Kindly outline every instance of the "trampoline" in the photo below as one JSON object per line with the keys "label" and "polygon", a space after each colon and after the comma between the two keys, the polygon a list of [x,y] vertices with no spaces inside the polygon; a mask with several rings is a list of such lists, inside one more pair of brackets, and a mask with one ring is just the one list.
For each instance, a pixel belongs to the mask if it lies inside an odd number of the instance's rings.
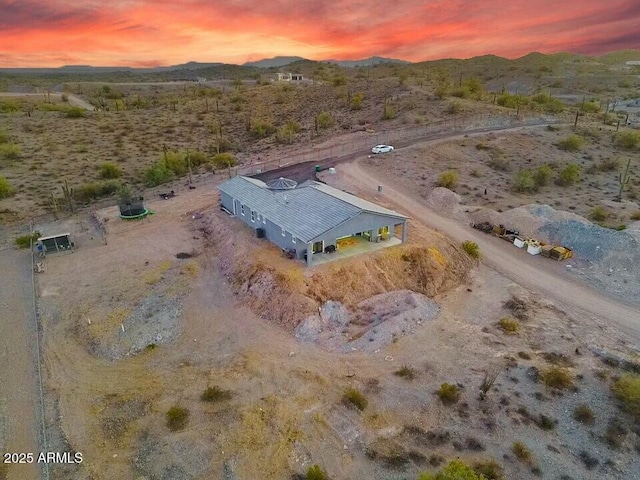
{"label": "trampoline", "polygon": [[118,204],[120,212],[120,218],[127,220],[133,220],[142,219],[149,215],[153,213],[145,207],[143,197],[140,197],[136,199],[121,200]]}

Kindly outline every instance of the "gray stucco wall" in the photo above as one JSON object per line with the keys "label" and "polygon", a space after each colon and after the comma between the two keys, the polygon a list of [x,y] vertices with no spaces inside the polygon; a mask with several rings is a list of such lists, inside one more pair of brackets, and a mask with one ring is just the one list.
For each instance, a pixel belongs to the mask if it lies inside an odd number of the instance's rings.
{"label": "gray stucco wall", "polygon": [[[236,218],[244,223],[254,230],[261,228],[265,231],[265,238],[284,249],[296,249],[298,258],[303,258],[304,254],[303,250],[307,247],[302,242],[293,243],[291,232],[285,231],[284,237],[282,234],[282,229],[277,225],[260,215],[257,210],[255,214],[255,221],[251,222],[251,209],[246,205],[244,209],[244,216],[241,212],[241,202],[236,199]],[[221,191],[221,202],[224,207],[232,213],[234,212],[233,202],[233,198]]]}

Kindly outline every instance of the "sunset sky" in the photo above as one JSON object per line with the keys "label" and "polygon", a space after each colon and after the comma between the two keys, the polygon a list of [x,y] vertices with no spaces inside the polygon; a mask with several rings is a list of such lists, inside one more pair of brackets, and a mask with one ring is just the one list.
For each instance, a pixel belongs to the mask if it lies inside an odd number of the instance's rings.
{"label": "sunset sky", "polygon": [[378,55],[417,61],[449,57],[460,58],[491,54],[514,58],[532,51],[547,53],[563,51],[596,54],[627,48],[640,48],[640,0],[352,0],[0,0],[0,67],[41,67],[74,64],[152,66],[177,64],[189,61],[239,63],[279,55],[296,55],[312,59],[355,59]]}

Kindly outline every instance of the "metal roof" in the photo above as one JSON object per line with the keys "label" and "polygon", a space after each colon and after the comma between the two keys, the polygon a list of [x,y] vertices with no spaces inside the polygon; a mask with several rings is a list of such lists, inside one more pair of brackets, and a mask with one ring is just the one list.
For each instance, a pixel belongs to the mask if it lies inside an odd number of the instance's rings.
{"label": "metal roof", "polygon": [[269,190],[265,182],[249,177],[237,176],[221,184],[218,189],[265,217],[303,242],[307,243],[348,220],[364,212],[387,216],[400,220],[407,220],[405,216],[319,182],[306,182],[291,190],[279,191]]}

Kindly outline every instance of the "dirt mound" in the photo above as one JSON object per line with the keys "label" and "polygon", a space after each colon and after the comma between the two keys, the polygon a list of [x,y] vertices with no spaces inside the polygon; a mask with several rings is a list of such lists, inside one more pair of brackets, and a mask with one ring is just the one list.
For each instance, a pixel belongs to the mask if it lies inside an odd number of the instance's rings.
{"label": "dirt mound", "polygon": [[430,193],[426,199],[428,205],[441,212],[451,216],[457,216],[461,210],[460,206],[461,198],[458,194],[446,188],[440,187],[435,187]]}
{"label": "dirt mound", "polygon": [[351,313],[340,302],[328,301],[320,308],[320,312],[304,319],[294,331],[298,340],[315,342],[332,351],[348,352],[356,350],[374,352],[400,337],[412,332],[415,327],[436,317],[439,312],[439,307],[434,301],[423,295],[407,290],[401,290],[376,295],[359,303]]}
{"label": "dirt mound", "polygon": [[262,317],[278,324],[291,331],[305,318],[318,313],[321,306],[330,301],[338,302],[348,309],[356,309],[359,303],[373,296],[399,290],[409,290],[430,297],[455,287],[466,277],[474,262],[459,246],[452,244],[441,235],[430,233],[431,244],[414,244],[402,245],[320,266],[310,270],[305,268],[302,263],[286,259],[278,248],[253,237],[243,226],[220,220],[216,213],[202,220],[207,223],[216,222],[217,228],[211,230],[210,239],[219,258],[219,264],[225,276],[242,301]]}

